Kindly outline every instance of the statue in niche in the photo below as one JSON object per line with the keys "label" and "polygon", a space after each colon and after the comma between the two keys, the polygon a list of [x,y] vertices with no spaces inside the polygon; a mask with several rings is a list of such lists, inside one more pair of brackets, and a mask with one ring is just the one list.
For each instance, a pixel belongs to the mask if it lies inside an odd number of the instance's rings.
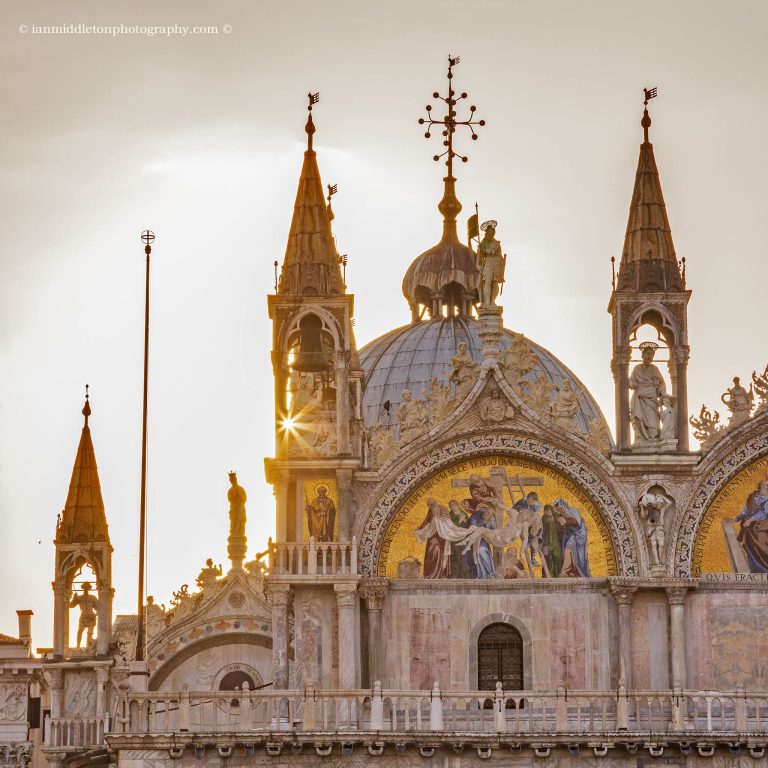
{"label": "statue in niche", "polygon": [[316,496],[311,502],[305,499],[305,505],[308,521],[308,527],[310,535],[317,542],[330,542],[334,540],[336,513],[336,508],[333,501],[328,495],[328,489],[324,484],[316,487]]}
{"label": "statue in niche", "polygon": [[238,484],[236,473],[233,471],[229,473],[229,479],[231,487],[228,491],[227,497],[230,504],[229,516],[230,520],[230,538],[239,538],[245,536],[246,518],[246,510],[245,505],[247,498],[245,490]]}
{"label": "statue in niche", "polygon": [[216,586],[218,577],[221,577],[223,572],[221,564],[214,566],[212,558],[208,558],[206,561],[206,567],[202,569],[196,580],[196,585],[204,591]]}
{"label": "statue in niche", "polygon": [[494,388],[482,396],[479,402],[479,412],[480,418],[483,424],[496,424],[501,423],[510,419],[514,416],[514,409],[502,396],[499,390]]}
{"label": "statue in niche", "polygon": [[474,385],[479,373],[479,366],[472,358],[468,350],[465,342],[459,342],[457,354],[452,357],[452,371],[450,377],[451,382],[455,384],[456,388],[456,395],[458,399],[463,399],[467,395]]}
{"label": "statue in niche", "polygon": [[92,645],[94,629],[96,625],[98,612],[98,598],[90,593],[92,586],[87,580],[81,586],[82,594],[74,594],[70,602],[70,608],[80,607],[80,614],[78,625],[76,647],[80,649],[82,637],[84,632],[86,633],[86,649]]}
{"label": "statue in niche", "polygon": [[648,539],[652,566],[662,565],[663,553],[665,542],[665,531],[664,524],[666,511],[673,503],[671,499],[660,493],[656,494],[646,493],[640,498],[639,505],[641,518],[646,521],[646,534]]}
{"label": "statue in niche", "polygon": [[754,401],[754,394],[752,384],[748,391],[741,385],[739,377],[734,377],[733,382],[733,386],[727,389],[725,393],[721,396],[721,400],[729,410],[731,414],[728,424],[729,429],[734,428],[749,420]]}
{"label": "statue in niche", "polygon": [[633,369],[628,385],[633,392],[630,405],[630,418],[635,431],[635,442],[640,444],[658,442],[660,438],[660,408],[661,398],[667,393],[662,375],[658,368],[653,362],[655,352],[658,346],[655,342],[644,342],[640,344],[642,362]]}
{"label": "statue in niche", "polygon": [[429,429],[429,416],[425,401],[417,401],[413,400],[411,392],[407,389],[402,392],[403,400],[398,408],[397,417],[400,428],[400,441],[404,443],[409,442],[419,437]]}
{"label": "statue in niche", "polygon": [[677,435],[676,414],[676,410],[674,404],[674,398],[670,395],[664,394],[661,400],[661,440],[675,439]]}
{"label": "statue in niche", "polygon": [[564,379],[561,386],[550,405],[549,410],[550,415],[556,425],[568,432],[573,433],[582,434],[575,420],[576,415],[579,413],[580,407],[577,393],[573,390],[570,379]]}
{"label": "statue in niche", "polygon": [[504,280],[505,258],[502,253],[500,242],[495,239],[496,227],[497,222],[490,220],[481,225],[481,230],[485,233],[479,244],[477,254],[477,264],[480,275],[478,290],[480,303],[483,307],[494,306]]}

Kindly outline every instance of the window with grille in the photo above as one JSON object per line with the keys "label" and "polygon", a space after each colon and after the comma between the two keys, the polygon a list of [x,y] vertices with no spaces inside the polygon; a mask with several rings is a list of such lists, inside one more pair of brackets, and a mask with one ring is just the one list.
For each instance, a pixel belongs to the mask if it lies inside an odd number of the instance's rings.
{"label": "window with grille", "polygon": [[515,691],[524,689],[523,641],[520,632],[513,626],[503,623],[494,623],[485,628],[480,634],[478,641],[478,689],[494,691],[497,680],[501,682],[505,691]]}

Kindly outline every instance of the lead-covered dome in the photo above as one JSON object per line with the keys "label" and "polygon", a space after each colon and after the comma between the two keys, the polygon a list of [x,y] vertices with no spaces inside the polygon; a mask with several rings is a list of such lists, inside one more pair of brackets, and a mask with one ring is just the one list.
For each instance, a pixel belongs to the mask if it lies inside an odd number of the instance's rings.
{"label": "lead-covered dome", "polygon": [[[367,426],[371,427],[380,422],[386,423],[387,411],[384,406],[389,402],[389,412],[394,420],[404,390],[410,390],[414,399],[419,399],[430,386],[432,379],[447,380],[452,368],[452,357],[457,354],[460,343],[464,342],[474,361],[482,363],[482,343],[478,335],[478,321],[465,315],[419,322],[398,328],[379,337],[361,349],[360,358],[366,381],[363,403],[364,418]],[[599,406],[576,376],[550,352],[526,338],[525,343],[538,361],[524,376],[524,381],[532,384],[543,376],[545,381],[559,389],[565,379],[569,379],[573,388],[578,394],[580,409],[574,419],[584,435],[590,431],[590,422],[596,419],[608,429]],[[505,328],[500,347],[504,350],[514,343],[520,343],[523,337]]]}

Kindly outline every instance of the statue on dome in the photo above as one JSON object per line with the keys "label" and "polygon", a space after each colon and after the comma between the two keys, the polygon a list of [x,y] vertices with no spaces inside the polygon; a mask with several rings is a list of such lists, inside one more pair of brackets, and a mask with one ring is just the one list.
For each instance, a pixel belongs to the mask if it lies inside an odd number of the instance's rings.
{"label": "statue on dome", "polygon": [[741,385],[739,377],[733,377],[733,386],[727,389],[725,393],[721,396],[721,400],[729,410],[731,414],[728,424],[729,429],[737,427],[749,419],[754,401],[754,394],[752,384],[748,391]]}
{"label": "statue on dome", "polygon": [[482,307],[495,306],[495,301],[499,294],[504,281],[504,274],[506,257],[502,254],[501,245],[495,237],[497,221],[490,220],[482,224],[480,228],[484,235],[478,246],[477,257],[477,264],[480,275],[478,290],[480,303]]}
{"label": "statue on dome", "polygon": [[564,379],[561,386],[550,405],[550,415],[555,424],[564,430],[571,433],[582,434],[575,420],[575,418],[580,409],[578,394],[573,390],[570,379]]}
{"label": "statue on dome", "polygon": [[429,416],[425,401],[417,401],[413,400],[411,392],[407,389],[402,392],[403,400],[398,408],[397,417],[400,428],[400,441],[404,443],[409,442],[417,438],[429,430]]}
{"label": "statue on dome", "polygon": [[81,584],[82,594],[75,594],[70,601],[70,607],[80,607],[80,614],[78,625],[76,647],[80,649],[83,632],[86,632],[86,648],[91,646],[93,639],[93,632],[96,625],[98,612],[98,598],[90,593],[92,586],[87,580]]}
{"label": "statue on dome", "polygon": [[233,471],[229,473],[229,479],[231,486],[228,492],[227,497],[230,504],[229,516],[230,520],[230,538],[241,537],[245,537],[246,515],[245,503],[247,499],[245,490],[238,484],[236,473]]}
{"label": "statue on dome", "polygon": [[201,570],[196,580],[196,585],[204,591],[216,586],[217,580],[222,574],[223,572],[221,564],[215,567],[212,559],[208,558],[206,561],[206,567]]}
{"label": "statue on dome", "polygon": [[514,415],[514,409],[502,396],[498,389],[492,389],[479,400],[479,413],[482,424],[488,424],[501,423],[513,417]]}
{"label": "statue on dome", "polygon": [[456,395],[458,399],[464,399],[474,385],[479,373],[479,366],[472,358],[468,350],[465,342],[459,342],[457,354],[452,357],[452,371],[450,375],[450,381],[456,385]]}
{"label": "statue on dome", "polygon": [[660,407],[662,397],[666,395],[666,387],[661,373],[653,361],[658,344],[649,341],[640,344],[642,360],[633,370],[628,383],[629,388],[633,391],[630,407],[630,419],[635,431],[635,442],[639,444],[658,442],[660,438]]}

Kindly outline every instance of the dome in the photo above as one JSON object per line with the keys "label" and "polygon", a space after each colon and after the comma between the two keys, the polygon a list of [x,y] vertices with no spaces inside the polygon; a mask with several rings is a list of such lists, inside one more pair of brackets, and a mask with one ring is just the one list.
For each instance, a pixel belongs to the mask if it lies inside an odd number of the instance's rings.
{"label": "dome", "polygon": [[[389,401],[393,421],[405,389],[409,390],[417,400],[430,385],[432,378],[447,380],[452,367],[452,359],[462,341],[476,363],[482,363],[482,343],[478,335],[476,320],[465,315],[419,322],[398,328],[383,335],[363,347],[360,352],[361,365],[365,373],[366,386],[363,401],[363,414],[366,425],[370,427],[385,419],[384,403]],[[590,420],[597,418],[601,423],[605,421],[598,405],[575,375],[550,352],[526,338],[526,342],[540,363],[525,376],[528,381],[535,381],[541,374],[559,389],[564,379],[569,379],[578,393],[581,407],[575,419],[582,432],[588,432]],[[515,337],[512,331],[505,329],[500,345],[504,349],[509,346]]]}

